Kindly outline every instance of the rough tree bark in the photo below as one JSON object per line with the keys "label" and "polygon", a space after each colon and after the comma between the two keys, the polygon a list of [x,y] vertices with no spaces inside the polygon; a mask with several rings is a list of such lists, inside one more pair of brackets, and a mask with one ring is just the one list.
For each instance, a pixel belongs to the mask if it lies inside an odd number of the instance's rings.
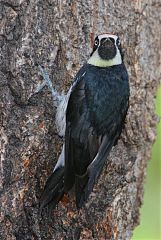
{"label": "rough tree bark", "polygon": [[[1,211],[0,240],[55,239],[117,239],[121,240],[130,239],[134,228],[139,222],[139,209],[141,205],[143,196],[143,184],[146,171],[147,161],[150,155],[152,144],[155,138],[155,131],[157,119],[154,113],[154,100],[157,87],[159,83],[159,55],[161,30],[160,25],[161,21],[160,17],[161,5],[159,0],[130,1],[98,0],[81,1],[63,0],[0,0],[0,42],[1,48],[0,65],[1,154],[1,162],[0,201]],[[117,32],[122,40],[125,53],[125,61],[129,72],[131,89],[130,106],[126,122],[126,127],[122,134],[117,146],[113,148],[102,174],[85,208],[78,212],[75,207],[75,202],[72,196],[69,201],[61,202],[58,207],[53,213],[51,221],[48,220],[45,212],[41,218],[38,213],[38,201],[47,178],[50,174],[58,158],[63,140],[58,137],[54,122],[55,114],[51,94],[46,87],[40,93],[33,95],[37,85],[42,82],[42,77],[38,69],[37,64],[45,66],[54,84],[59,91],[67,90],[76,72],[89,56],[91,39],[99,32]]]}

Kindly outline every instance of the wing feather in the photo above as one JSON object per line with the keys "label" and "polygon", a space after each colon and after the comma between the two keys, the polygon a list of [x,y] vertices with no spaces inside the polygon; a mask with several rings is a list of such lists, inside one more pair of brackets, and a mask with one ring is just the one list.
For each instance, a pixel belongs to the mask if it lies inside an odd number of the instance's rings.
{"label": "wing feather", "polygon": [[75,183],[76,199],[77,207],[81,207],[87,199],[92,189],[97,178],[101,171],[108,154],[120,135],[128,107],[128,101],[129,91],[127,82],[128,78],[125,71],[124,75],[120,75],[120,70],[119,68],[115,74],[112,74],[113,70],[110,69],[105,71],[100,69],[91,69],[94,67],[88,65],[83,73],[72,89],[67,108],[66,117],[65,149],[65,173],[64,188],[66,192],[70,190]]}

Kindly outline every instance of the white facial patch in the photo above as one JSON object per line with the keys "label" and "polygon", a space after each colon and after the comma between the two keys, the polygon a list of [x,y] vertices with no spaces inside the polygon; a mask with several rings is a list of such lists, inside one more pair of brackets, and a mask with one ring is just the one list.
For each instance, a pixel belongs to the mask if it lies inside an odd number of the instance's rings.
{"label": "white facial patch", "polygon": [[[122,63],[122,58],[120,52],[116,43],[116,42],[118,38],[116,35],[110,34],[100,34],[102,35],[98,35],[99,43],[98,47],[89,59],[88,62],[89,64],[100,67],[109,67],[114,65],[118,65]],[[98,53],[98,49],[100,45],[101,39],[103,39],[104,38],[113,38],[115,40],[116,54],[114,58],[109,60],[107,60],[101,59],[101,58]]]}
{"label": "white facial patch", "polygon": [[98,35],[99,42],[100,42],[102,38],[113,38],[115,41],[116,44],[116,41],[118,37],[118,36],[111,34],[107,34],[109,33],[105,34]]}

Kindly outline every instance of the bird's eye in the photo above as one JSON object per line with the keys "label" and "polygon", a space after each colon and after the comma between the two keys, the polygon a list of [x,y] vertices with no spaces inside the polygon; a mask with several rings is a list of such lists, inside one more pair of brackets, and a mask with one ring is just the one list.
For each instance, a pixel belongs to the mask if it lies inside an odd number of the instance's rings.
{"label": "bird's eye", "polygon": [[94,43],[95,46],[97,46],[99,42],[97,39],[96,39]]}
{"label": "bird's eye", "polygon": [[117,44],[118,46],[121,45],[120,39],[118,38],[117,40]]}

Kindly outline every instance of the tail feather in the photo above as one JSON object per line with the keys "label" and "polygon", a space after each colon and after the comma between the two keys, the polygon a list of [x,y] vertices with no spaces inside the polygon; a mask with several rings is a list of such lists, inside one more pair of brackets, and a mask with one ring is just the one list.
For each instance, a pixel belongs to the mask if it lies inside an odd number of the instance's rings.
{"label": "tail feather", "polygon": [[85,188],[88,183],[88,178],[89,180],[88,174],[87,174],[83,176],[75,176],[75,191],[76,201],[76,205],[78,209],[82,207],[86,201],[87,198],[85,192]]}
{"label": "tail feather", "polygon": [[112,147],[114,142],[115,142],[115,138],[109,141],[109,140],[106,135],[105,135],[102,141],[101,145],[97,154],[93,160],[89,165],[86,172],[87,173],[82,176],[76,177],[76,202],[77,208],[81,208],[86,202],[90,194],[93,190],[94,185],[98,178],[101,173],[103,167],[109,153]]}
{"label": "tail feather", "polygon": [[47,206],[50,210],[50,211],[55,208],[59,201],[60,201],[64,194],[64,167],[63,167],[56,169],[51,175],[48,179],[45,185],[44,190],[41,197],[39,202],[40,204],[40,212],[42,212],[42,209]]}

